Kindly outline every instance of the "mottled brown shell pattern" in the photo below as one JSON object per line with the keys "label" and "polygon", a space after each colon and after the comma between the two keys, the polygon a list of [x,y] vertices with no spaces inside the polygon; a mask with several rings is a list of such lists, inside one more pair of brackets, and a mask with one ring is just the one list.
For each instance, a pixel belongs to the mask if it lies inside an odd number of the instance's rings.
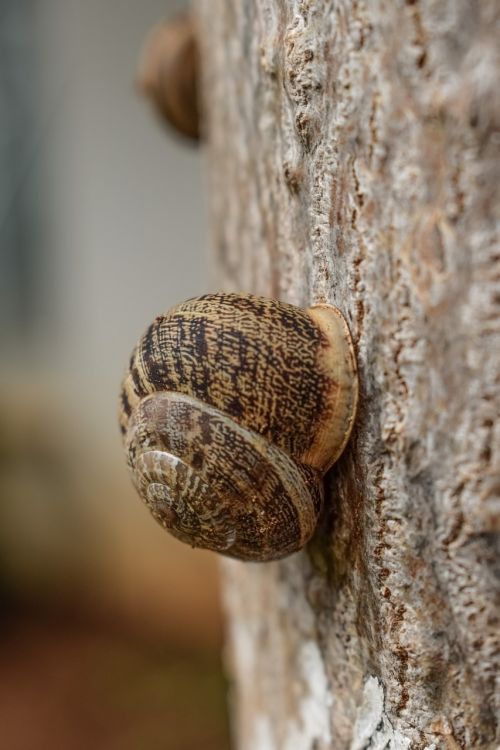
{"label": "mottled brown shell pattern", "polygon": [[300,549],[312,535],[322,506],[322,476],[344,449],[356,414],[358,387],[355,358],[347,324],[338,309],[325,305],[304,310],[274,300],[241,294],[213,294],[186,301],[155,320],[138,343],[122,386],[120,422],[135,486],[157,520],[181,540],[242,559],[267,560],[278,558]]}

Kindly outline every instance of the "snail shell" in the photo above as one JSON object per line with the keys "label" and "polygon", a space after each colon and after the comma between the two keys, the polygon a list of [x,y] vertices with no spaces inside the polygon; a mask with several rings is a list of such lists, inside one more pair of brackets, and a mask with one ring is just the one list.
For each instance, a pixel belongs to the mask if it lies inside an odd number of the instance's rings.
{"label": "snail shell", "polygon": [[188,300],[155,319],[136,346],[122,387],[120,421],[128,462],[138,491],[157,520],[180,540],[242,559],[263,561],[280,558],[301,548],[312,536],[323,502],[322,476],[340,456],[350,435],[356,413],[358,386],[355,356],[347,324],[338,309],[323,304],[306,310],[277,301],[245,294],[218,294]]}
{"label": "snail shell", "polygon": [[182,13],[159,25],[152,30],[145,45],[139,69],[138,84],[153,106],[162,121],[167,124],[179,134],[193,140],[198,140],[200,133],[200,116],[198,100],[199,56],[196,34],[196,26],[193,16],[188,13]]}

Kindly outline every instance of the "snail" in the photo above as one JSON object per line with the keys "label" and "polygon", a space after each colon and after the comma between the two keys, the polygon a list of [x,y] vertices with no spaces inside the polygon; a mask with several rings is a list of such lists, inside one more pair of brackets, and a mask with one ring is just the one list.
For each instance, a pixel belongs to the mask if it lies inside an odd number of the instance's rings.
{"label": "snail", "polygon": [[190,13],[183,13],[154,28],[150,34],[145,46],[139,68],[138,81],[139,87],[150,100],[161,120],[171,126],[178,133],[196,141],[199,137],[198,75],[199,69],[199,57],[195,23]]}
{"label": "snail", "polygon": [[337,307],[321,304],[305,310],[283,302],[247,294],[216,293],[190,299],[156,318],[135,347],[121,390],[120,424],[129,467],[137,490],[155,518],[179,540],[244,560],[265,561],[280,558],[302,548],[313,534],[323,503],[323,476],[342,453],[354,424],[358,395],[358,379],[353,345],[346,321]]}

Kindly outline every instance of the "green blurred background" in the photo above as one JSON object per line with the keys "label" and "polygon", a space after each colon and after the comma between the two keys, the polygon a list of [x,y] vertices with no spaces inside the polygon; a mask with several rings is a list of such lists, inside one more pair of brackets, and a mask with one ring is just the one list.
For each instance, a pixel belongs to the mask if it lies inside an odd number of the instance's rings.
{"label": "green blurred background", "polygon": [[149,28],[183,3],[156,0],[0,0],[0,596],[2,637],[0,643],[0,746],[9,750],[43,750],[50,748],[163,749],[228,748],[225,683],[219,658],[222,636],[216,561],[211,554],[186,549],[155,524],[135,495],[126,472],[116,421],[118,386],[132,346],[152,317],[184,298],[207,291],[206,237],[199,152],[167,136],[133,86],[138,57]]}

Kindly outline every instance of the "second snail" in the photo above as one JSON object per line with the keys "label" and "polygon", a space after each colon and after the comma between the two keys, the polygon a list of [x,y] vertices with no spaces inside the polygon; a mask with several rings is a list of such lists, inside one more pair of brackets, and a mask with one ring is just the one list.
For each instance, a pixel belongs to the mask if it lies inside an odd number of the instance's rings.
{"label": "second snail", "polygon": [[358,397],[358,379],[353,344],[346,321],[338,309],[326,304],[303,309],[279,301],[251,295],[218,293],[188,300],[156,318],[134,348],[121,391],[120,423],[128,464],[137,490],[155,518],[176,537],[194,547],[204,547],[242,560],[265,561],[280,558],[301,549],[313,535],[323,503],[323,476],[343,452],[354,424]]}

